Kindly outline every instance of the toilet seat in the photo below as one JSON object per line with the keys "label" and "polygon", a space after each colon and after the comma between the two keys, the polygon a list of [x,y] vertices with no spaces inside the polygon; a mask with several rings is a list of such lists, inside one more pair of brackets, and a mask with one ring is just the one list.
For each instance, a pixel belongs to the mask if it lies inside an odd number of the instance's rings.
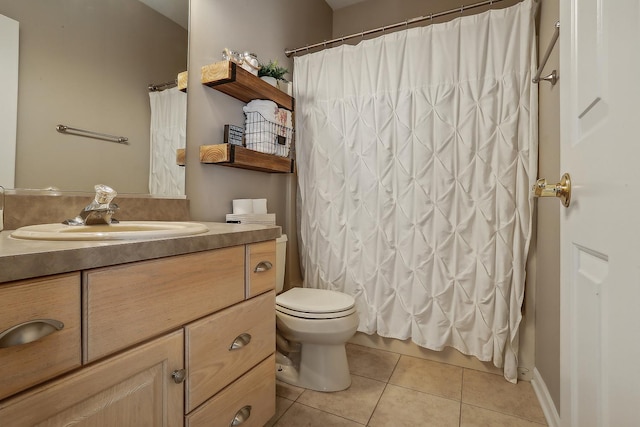
{"label": "toilet seat", "polygon": [[310,319],[327,319],[343,317],[350,315],[356,312],[355,301],[352,296],[340,292],[328,290],[309,288],[293,288],[288,291],[276,296],[276,310],[292,316]]}

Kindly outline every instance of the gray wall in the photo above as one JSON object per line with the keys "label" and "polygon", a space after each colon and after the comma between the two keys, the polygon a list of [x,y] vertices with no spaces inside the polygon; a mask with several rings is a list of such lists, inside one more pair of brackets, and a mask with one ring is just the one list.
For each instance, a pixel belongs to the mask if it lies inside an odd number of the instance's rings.
{"label": "gray wall", "polygon": [[[186,69],[187,51],[187,30],[139,2],[128,0],[0,0],[0,13],[20,22],[20,44],[16,176],[15,186],[22,188],[42,188],[52,186],[65,190],[93,191],[93,185],[100,182],[113,186],[119,193],[148,193],[150,108],[147,87],[149,83],[158,83],[175,79],[177,73]],[[60,134],[54,130],[59,123],[74,127],[126,136],[131,144],[126,145]]]}
{"label": "gray wall", "polygon": [[254,52],[262,63],[274,59],[292,70],[292,60],[287,58],[284,53],[285,48],[297,47],[330,37],[332,14],[330,7],[322,0],[263,0],[259,1],[241,0],[191,0],[190,19],[190,35],[186,175],[186,193],[190,200],[191,212],[193,220],[225,221],[225,213],[230,213],[233,198],[268,198],[268,212],[275,213],[277,223],[289,237],[288,258],[285,282],[300,283],[297,255],[295,219],[294,215],[295,183],[292,174],[272,174],[199,163],[199,146],[221,143],[224,124],[244,124],[242,109],[244,103],[210,88],[198,84],[201,66],[221,60],[221,52],[225,47],[239,51]]}
{"label": "gray wall", "polygon": [[[545,383],[558,411],[560,407],[560,236],[560,213],[563,208],[556,200],[538,200],[537,219],[538,223],[537,236],[537,266],[535,355],[536,367]],[[569,83],[561,78],[553,88],[548,82],[540,82],[539,89],[539,176],[546,178],[551,182],[558,182],[561,174],[560,167],[560,85]],[[559,17],[559,0],[543,0],[539,17],[539,58],[544,55]],[[555,69],[559,71],[559,42],[555,47],[543,73],[543,77]]]}
{"label": "gray wall", "polygon": [[[333,28],[333,37],[337,38],[365,30],[402,22],[407,19],[458,8],[463,4],[471,4],[477,1],[445,0],[397,0],[392,2],[388,0],[368,0],[363,3],[357,3],[353,5],[339,10],[334,13]],[[474,14],[488,10],[488,6],[466,11],[462,13],[434,19],[434,23],[447,21],[459,16]],[[506,0],[493,6],[494,8],[505,7],[518,3],[519,0]],[[418,23],[417,26],[425,24]]]}

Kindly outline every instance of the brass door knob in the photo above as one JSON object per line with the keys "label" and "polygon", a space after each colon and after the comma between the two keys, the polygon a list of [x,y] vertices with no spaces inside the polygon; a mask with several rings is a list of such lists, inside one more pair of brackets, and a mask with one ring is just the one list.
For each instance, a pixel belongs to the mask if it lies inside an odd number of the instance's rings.
{"label": "brass door knob", "polygon": [[546,179],[542,178],[537,180],[532,189],[535,197],[555,197],[559,198],[565,207],[569,207],[571,200],[571,178],[569,174],[565,173],[558,184],[547,184]]}

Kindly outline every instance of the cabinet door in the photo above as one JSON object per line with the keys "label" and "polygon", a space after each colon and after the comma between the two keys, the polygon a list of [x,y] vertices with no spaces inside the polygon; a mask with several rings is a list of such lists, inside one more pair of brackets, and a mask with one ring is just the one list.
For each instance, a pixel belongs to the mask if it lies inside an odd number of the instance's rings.
{"label": "cabinet door", "polygon": [[34,426],[50,427],[66,425],[106,427],[121,426],[151,427],[164,426],[171,427],[183,425],[183,383],[176,383],[172,378],[172,372],[183,368],[183,332],[180,330],[106,360],[16,397],[0,402],[0,426]]}

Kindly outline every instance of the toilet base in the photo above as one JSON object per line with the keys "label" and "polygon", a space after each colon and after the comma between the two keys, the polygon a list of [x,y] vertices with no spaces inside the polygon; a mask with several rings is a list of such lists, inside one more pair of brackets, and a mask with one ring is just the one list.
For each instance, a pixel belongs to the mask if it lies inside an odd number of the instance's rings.
{"label": "toilet base", "polygon": [[303,343],[298,366],[287,362],[287,358],[279,359],[285,363],[276,363],[276,375],[277,379],[289,384],[317,391],[330,392],[345,390],[351,385],[351,378],[344,344],[336,345],[323,345]]}

